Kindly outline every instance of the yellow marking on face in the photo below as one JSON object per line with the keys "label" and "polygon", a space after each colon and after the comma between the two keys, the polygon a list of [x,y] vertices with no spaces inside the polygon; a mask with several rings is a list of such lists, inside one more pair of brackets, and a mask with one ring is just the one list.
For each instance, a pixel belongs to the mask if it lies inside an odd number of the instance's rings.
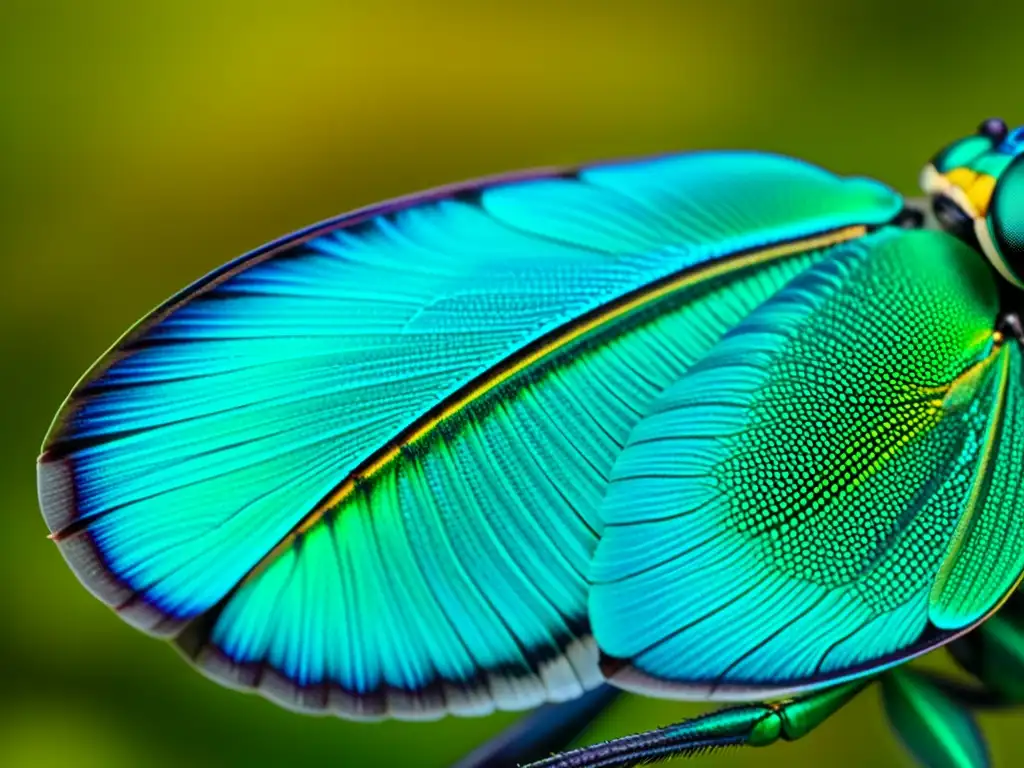
{"label": "yellow marking on face", "polygon": [[403,451],[429,435],[436,427],[512,377],[585,335],[675,292],[733,271],[793,254],[822,248],[864,236],[867,232],[866,226],[856,225],[801,240],[770,247],[731,258],[724,258],[702,270],[687,270],[673,279],[639,290],[628,300],[614,303],[580,323],[569,323],[547,341],[506,367],[489,371],[459,392],[438,412],[424,415],[400,441],[389,443],[381,448],[350,473],[335,490],[314,507],[292,531],[251,571],[246,580],[251,579],[287,548],[297,536],[308,531],[331,509],[339,505],[362,484],[389,466]]}
{"label": "yellow marking on face", "polygon": [[967,191],[968,196],[980,217],[986,216],[993,194],[996,184],[996,178],[987,174],[979,174],[973,183]]}
{"label": "yellow marking on face", "polygon": [[977,173],[963,167],[953,169],[944,174],[948,183],[966,190],[972,185],[977,177]]}
{"label": "yellow marking on face", "polygon": [[[941,195],[950,199],[962,210],[973,219],[977,219],[971,202],[962,188],[951,181],[948,174],[939,173],[932,164],[928,164],[921,173],[920,186],[925,193],[933,197]],[[962,174],[958,176],[954,175],[954,179],[958,178],[966,183],[969,178]],[[962,169],[954,169],[953,174]]]}
{"label": "yellow marking on face", "polygon": [[996,184],[996,178],[988,174],[979,173],[963,167],[955,168],[943,174],[929,164],[922,173],[921,186],[925,192],[932,195],[941,194],[951,199],[968,215],[973,219],[983,219],[987,214]]}

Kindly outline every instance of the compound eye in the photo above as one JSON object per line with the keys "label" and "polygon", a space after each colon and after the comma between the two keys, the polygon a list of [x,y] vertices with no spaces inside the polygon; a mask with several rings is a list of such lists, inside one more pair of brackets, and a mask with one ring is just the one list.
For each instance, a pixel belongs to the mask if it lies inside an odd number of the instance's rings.
{"label": "compound eye", "polygon": [[1024,155],[1017,156],[1000,176],[994,191],[986,219],[989,243],[982,242],[984,250],[997,269],[1019,287],[1024,287]]}
{"label": "compound eye", "polygon": [[997,145],[1001,143],[1006,139],[1008,132],[1008,126],[1001,118],[989,118],[980,124],[978,128],[978,133],[990,139],[993,143]]}

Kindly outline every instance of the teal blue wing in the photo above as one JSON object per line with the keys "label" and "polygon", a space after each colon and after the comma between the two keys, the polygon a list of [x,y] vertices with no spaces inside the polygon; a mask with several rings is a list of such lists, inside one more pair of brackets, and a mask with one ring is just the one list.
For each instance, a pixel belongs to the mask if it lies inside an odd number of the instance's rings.
{"label": "teal blue wing", "polygon": [[608,675],[625,687],[685,696],[757,697],[818,686],[883,668],[952,638],[989,614],[1020,579],[1024,507],[1016,490],[1021,448],[1021,353],[1018,343],[995,331],[998,302],[993,278],[978,254],[945,233],[888,229],[837,247],[740,323],[652,404],[615,463],[601,513],[604,531],[593,561],[590,616]]}
{"label": "teal blue wing", "polygon": [[816,246],[856,236],[898,214],[900,198],[874,181],[844,180],[800,162],[752,153],[706,153],[595,167],[446,190],[343,217],[244,257],[193,285],[130,331],[73,390],[47,437],[38,468],[41,508],[62,552],[86,586],[136,627],[177,640],[206,672],[227,684],[258,689],[289,706],[356,716],[470,714],[570,698],[601,682],[587,612],[590,560],[603,525],[597,510],[615,457],[647,405],[734,324],[817,258]]}

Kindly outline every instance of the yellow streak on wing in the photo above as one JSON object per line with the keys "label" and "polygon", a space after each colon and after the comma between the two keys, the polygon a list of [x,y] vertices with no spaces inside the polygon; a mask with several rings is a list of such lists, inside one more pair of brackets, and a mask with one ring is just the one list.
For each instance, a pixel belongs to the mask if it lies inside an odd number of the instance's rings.
{"label": "yellow streak on wing", "polygon": [[424,438],[440,424],[512,377],[583,336],[640,308],[680,290],[732,271],[797,253],[819,249],[864,236],[868,229],[862,225],[855,225],[824,234],[755,251],[733,258],[724,258],[703,270],[684,272],[675,279],[660,284],[649,291],[641,291],[629,301],[611,306],[580,324],[567,324],[562,333],[492,376],[486,376],[458,395],[439,412],[423,419],[407,437],[400,441],[387,444],[351,473],[332,493],[315,506],[296,527],[255,566],[245,580],[253,578],[290,545],[298,535],[305,533],[321,520],[326,512],[342,503],[359,485],[385,469],[407,447]]}
{"label": "yellow streak on wing", "polygon": [[985,356],[970,365],[948,384],[936,389],[945,393],[939,404],[943,410],[950,411],[965,406],[973,401],[989,370],[991,365],[1003,351],[1004,335],[999,331],[985,331],[978,346],[987,345],[987,350]]}
{"label": "yellow streak on wing", "polygon": [[[960,409],[973,402],[977,390],[985,380],[989,368],[999,352],[1003,339],[1002,332],[986,330],[974,340],[974,345],[985,350],[984,356],[969,365],[949,382],[938,385],[917,386],[916,392],[927,399],[924,403],[927,410],[912,417],[902,411],[894,411],[876,429],[879,433],[899,436],[873,460],[869,467],[846,483],[846,489],[851,490],[866,483],[872,475],[919,436],[931,430],[951,411]],[[863,449],[863,445],[873,437],[874,431],[862,436],[848,446],[847,453],[854,454]],[[815,486],[816,494],[835,482],[835,476],[828,475]],[[834,463],[837,468],[845,465],[848,459],[844,456]]]}

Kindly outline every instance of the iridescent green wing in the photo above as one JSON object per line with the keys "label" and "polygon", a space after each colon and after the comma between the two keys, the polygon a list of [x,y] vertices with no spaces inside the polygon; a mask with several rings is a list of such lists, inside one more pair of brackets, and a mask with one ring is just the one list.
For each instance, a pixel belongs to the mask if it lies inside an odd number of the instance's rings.
{"label": "iridescent green wing", "polygon": [[814,260],[813,246],[853,237],[894,217],[902,204],[891,191],[871,181],[842,179],[800,162],[752,153],[706,153],[621,164],[441,191],[343,218],[252,254],[201,281],[142,322],[76,387],[47,440],[39,468],[42,509],[68,561],[89,588],[138,627],[171,636],[215,678],[269,694],[289,706],[358,716],[468,714],[572,697],[601,681],[587,615],[590,559],[602,526],[597,511],[614,458],[651,400],[739,320]]}
{"label": "iridescent green wing", "polygon": [[636,427],[615,465],[601,515],[605,530],[595,555],[590,613],[606,671],[620,685],[647,691],[737,698],[811,687],[883,667],[945,641],[992,610],[1020,576],[1024,538],[1018,534],[1024,513],[1015,485],[1021,462],[1021,354],[1017,343],[994,332],[998,302],[993,278],[979,254],[941,232],[887,230],[837,248],[747,318],[664,393]]}
{"label": "iridescent green wing", "polygon": [[1024,422],[1024,370],[1019,347],[1014,343],[1006,370],[1007,388],[1002,419],[993,435],[985,457],[992,467],[972,490],[971,514],[963,517],[949,545],[943,567],[932,589],[930,600],[930,620],[941,629],[953,630],[976,622],[992,611],[994,601],[1007,595],[1020,580],[1024,564]]}

